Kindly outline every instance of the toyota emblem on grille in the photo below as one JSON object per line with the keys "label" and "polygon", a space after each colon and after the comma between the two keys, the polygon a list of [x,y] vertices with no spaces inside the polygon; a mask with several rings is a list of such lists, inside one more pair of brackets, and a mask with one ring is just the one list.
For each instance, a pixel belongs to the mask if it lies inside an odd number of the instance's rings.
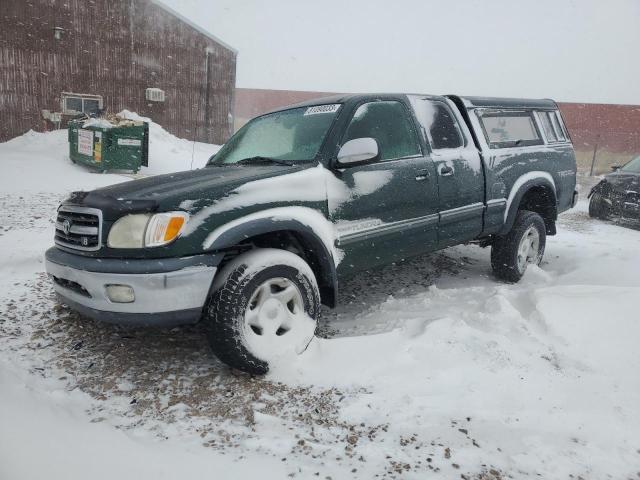
{"label": "toyota emblem on grille", "polygon": [[69,235],[70,230],[71,226],[71,222],[67,219],[65,219],[62,224],[62,229],[65,235]]}

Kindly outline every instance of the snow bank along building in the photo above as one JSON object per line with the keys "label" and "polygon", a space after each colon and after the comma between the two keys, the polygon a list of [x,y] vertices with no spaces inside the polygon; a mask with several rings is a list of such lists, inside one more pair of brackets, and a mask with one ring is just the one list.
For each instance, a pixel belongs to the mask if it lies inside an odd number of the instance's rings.
{"label": "snow bank along building", "polygon": [[102,109],[112,113],[127,109],[149,117],[177,136],[213,143],[223,143],[232,134],[236,60],[236,51],[219,39],[190,22],[157,0],[2,0],[0,11],[0,141],[5,141],[31,129],[41,131],[65,125],[66,121],[79,113],[92,113]]}

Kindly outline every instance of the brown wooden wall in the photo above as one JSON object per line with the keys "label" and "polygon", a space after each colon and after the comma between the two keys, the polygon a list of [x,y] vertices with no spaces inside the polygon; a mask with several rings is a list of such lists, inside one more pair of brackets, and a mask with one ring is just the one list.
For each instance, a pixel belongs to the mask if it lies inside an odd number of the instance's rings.
{"label": "brown wooden wall", "polygon": [[[19,135],[30,129],[41,130],[47,128],[40,110],[60,111],[60,95],[62,91],[102,95],[108,111],[114,113],[127,109],[149,117],[177,136],[222,144],[232,132],[236,60],[235,52],[197,30],[151,0],[0,0],[0,142]],[[165,103],[155,103],[145,100],[145,88],[158,87],[166,92]],[[54,27],[62,27],[64,32],[60,40],[54,39]],[[209,51],[209,85],[205,68],[206,51]]]}

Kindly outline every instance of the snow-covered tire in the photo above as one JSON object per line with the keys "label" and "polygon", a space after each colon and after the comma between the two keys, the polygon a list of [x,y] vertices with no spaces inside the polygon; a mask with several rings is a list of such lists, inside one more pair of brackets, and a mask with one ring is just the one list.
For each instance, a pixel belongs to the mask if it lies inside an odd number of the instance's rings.
{"label": "snow-covered tire", "polygon": [[320,310],[320,296],[315,276],[307,263],[295,254],[281,249],[255,249],[239,256],[227,264],[216,277],[212,289],[212,294],[203,316],[211,348],[218,358],[229,366],[248,373],[259,375],[267,373],[271,362],[284,355],[293,355],[302,353],[314,337]]}
{"label": "snow-covered tire", "polygon": [[491,257],[491,263],[494,274],[499,278],[505,281],[514,283],[519,281],[525,273],[528,264],[532,263],[538,265],[541,261],[544,253],[546,242],[546,230],[544,221],[540,215],[534,212],[524,210],[520,210],[517,215],[511,231],[505,236],[496,238],[492,246]]}
{"label": "snow-covered tire", "polygon": [[608,219],[610,215],[610,211],[609,206],[604,198],[601,194],[596,192],[591,197],[589,204],[589,217],[596,218],[604,220]]}

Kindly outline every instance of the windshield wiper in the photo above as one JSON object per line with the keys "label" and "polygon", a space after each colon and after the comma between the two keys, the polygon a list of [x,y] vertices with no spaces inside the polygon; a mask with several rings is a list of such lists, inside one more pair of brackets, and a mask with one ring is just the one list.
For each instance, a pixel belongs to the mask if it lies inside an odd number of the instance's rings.
{"label": "windshield wiper", "polygon": [[291,166],[295,165],[292,162],[284,160],[269,157],[259,156],[255,156],[251,157],[245,158],[235,163],[238,164],[244,164],[267,163],[271,163],[280,165]]}

